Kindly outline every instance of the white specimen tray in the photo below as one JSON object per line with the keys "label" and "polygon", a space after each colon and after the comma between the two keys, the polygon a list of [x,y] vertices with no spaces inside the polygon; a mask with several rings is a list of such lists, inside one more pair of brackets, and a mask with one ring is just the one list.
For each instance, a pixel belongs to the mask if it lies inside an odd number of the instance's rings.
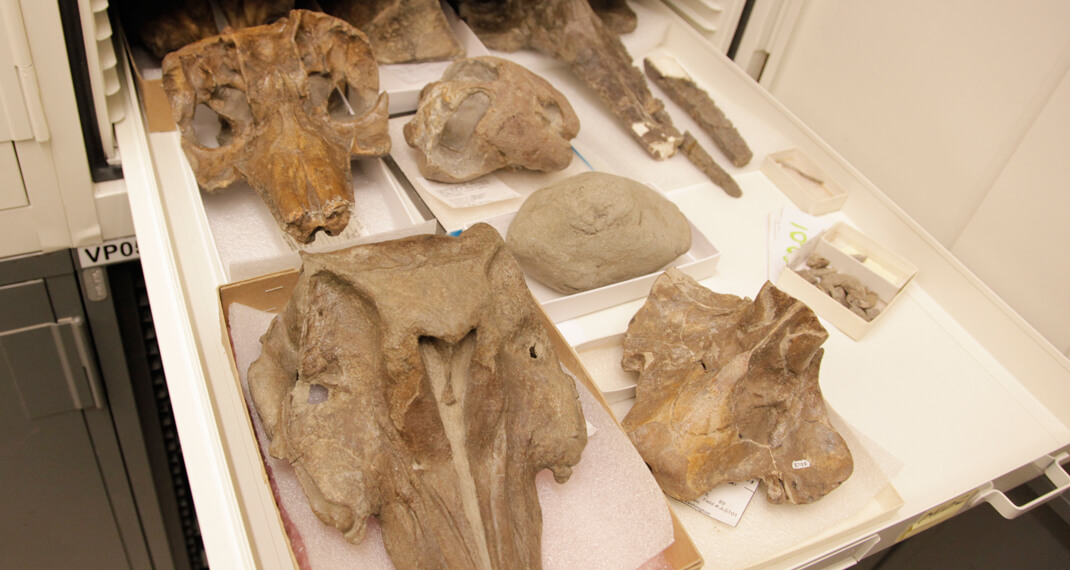
{"label": "white specimen tray", "polygon": [[[876,545],[884,548],[919,525],[938,520],[978,497],[982,488],[1006,489],[1040,473],[1055,454],[1070,447],[1070,364],[919,225],[792,114],[670,10],[655,0],[635,0],[640,29],[624,41],[637,62],[647,55],[670,54],[708,91],[748,142],[756,158],[743,169],[723,164],[741,186],[744,196],[735,200],[713,185],[682,156],[654,163],[566,68],[532,52],[510,56],[543,75],[581,109],[582,128],[575,142],[594,169],[656,183],[723,254],[715,273],[701,282],[714,291],[752,297],[768,276],[768,219],[791,202],[759,169],[766,154],[797,147],[851,195],[838,216],[917,265],[918,274],[875,328],[858,342],[831,328],[820,378],[826,400],[848,422],[904,463],[891,480],[904,505],[889,514],[878,500],[862,517],[851,517],[793,547],[764,553],[766,567],[785,568],[817,562],[846,565]],[[258,493],[263,484],[260,458],[245,424],[244,401],[233,389],[236,375],[226,356],[217,289],[228,281],[198,192],[180,150],[176,133],[147,133],[128,78],[126,117],[115,128],[161,353],[209,562],[219,568],[294,568],[272,519],[275,508]],[[638,299],[557,324],[572,346],[620,333],[641,303]],[[736,540],[731,533],[688,528],[710,566],[716,566],[718,547]],[[690,130],[717,160],[716,148],[677,105],[664,101],[679,130]]]}

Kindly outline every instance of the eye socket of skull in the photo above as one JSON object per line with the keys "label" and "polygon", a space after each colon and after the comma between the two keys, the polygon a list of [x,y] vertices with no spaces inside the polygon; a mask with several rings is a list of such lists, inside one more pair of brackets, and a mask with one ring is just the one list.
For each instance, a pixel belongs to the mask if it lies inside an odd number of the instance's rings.
{"label": "eye socket of skull", "polygon": [[252,112],[245,93],[234,87],[225,86],[214,89],[208,101],[201,102],[196,106],[190,126],[195,144],[203,148],[212,149],[226,146],[241,135],[253,123]]}
{"label": "eye socket of skull", "polygon": [[438,142],[444,147],[457,152],[463,152],[476,129],[479,122],[490,108],[492,102],[490,96],[483,92],[477,90],[469,93],[458,106],[444,125]]}
{"label": "eye socket of skull", "polygon": [[332,17],[312,12],[304,15],[294,36],[294,42],[311,82],[332,84],[339,89],[324,89],[323,93],[329,98],[332,91],[341,91],[352,112],[344,115],[351,118],[360,117],[374,108],[379,95],[378,67],[366,38],[359,31]]}
{"label": "eye socket of skull", "polygon": [[325,106],[328,113],[334,120],[351,120],[357,116],[357,112],[350,101],[348,94],[356,91],[348,83],[340,79],[336,80],[328,73],[315,72],[308,75],[309,94],[306,111],[310,113],[314,110]]}

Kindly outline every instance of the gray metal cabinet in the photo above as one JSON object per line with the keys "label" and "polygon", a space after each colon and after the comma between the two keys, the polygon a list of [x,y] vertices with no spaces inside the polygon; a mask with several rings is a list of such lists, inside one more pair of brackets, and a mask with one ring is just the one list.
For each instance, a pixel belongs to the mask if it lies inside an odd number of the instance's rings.
{"label": "gray metal cabinet", "polygon": [[[84,298],[70,252],[65,251],[0,261],[0,513],[0,546],[5,566],[24,568],[172,568],[176,565],[160,512],[160,504],[151,476],[129,377],[106,361],[123,362],[121,343],[110,333],[114,320],[90,330],[89,321],[109,303],[94,303],[94,294]],[[97,347],[110,342],[120,347],[99,356],[105,366],[98,362]],[[99,267],[92,275],[107,279]],[[106,281],[96,294],[107,291]]]}

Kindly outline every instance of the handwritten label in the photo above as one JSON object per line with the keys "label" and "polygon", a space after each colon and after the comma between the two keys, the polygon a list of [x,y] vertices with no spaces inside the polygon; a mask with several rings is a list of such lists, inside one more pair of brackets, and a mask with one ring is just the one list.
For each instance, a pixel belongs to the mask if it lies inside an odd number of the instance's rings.
{"label": "handwritten label", "polygon": [[719,485],[703,496],[686,503],[690,507],[714,519],[734,527],[737,525],[756,490],[759,482],[756,478],[742,483],[727,483]]}
{"label": "handwritten label", "polygon": [[81,247],[77,249],[81,267],[85,268],[116,263],[140,258],[136,237],[130,237],[110,240],[94,246]]}
{"label": "handwritten label", "polygon": [[834,220],[825,220],[804,213],[794,208],[786,207],[778,217],[773,217],[770,222],[769,280],[775,282],[782,269],[787,266],[789,256],[832,224]]}
{"label": "handwritten label", "polygon": [[811,466],[811,463],[805,459],[800,460],[796,460],[792,462],[792,468],[798,470],[807,468]]}

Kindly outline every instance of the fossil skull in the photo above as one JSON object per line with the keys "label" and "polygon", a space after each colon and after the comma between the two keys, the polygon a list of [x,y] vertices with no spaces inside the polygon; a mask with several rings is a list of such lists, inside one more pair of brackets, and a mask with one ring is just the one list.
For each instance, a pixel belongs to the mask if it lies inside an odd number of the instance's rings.
{"label": "fossil skull", "polygon": [[544,171],[559,171],[568,166],[572,157],[570,141],[579,131],[579,120],[566,98],[545,80],[517,64],[491,56],[459,60],[448,67],[440,81],[429,84],[422,90],[417,112],[404,129],[406,142],[417,151],[419,169],[426,178],[443,182],[463,182],[504,167]]}
{"label": "fossil skull", "polygon": [[464,55],[464,51],[454,34],[437,0],[319,0],[324,11],[345,20],[362,31],[368,36],[377,59],[381,63],[389,64],[452,59]]}
{"label": "fossil skull", "polygon": [[249,368],[250,393],[271,442],[269,454],[291,462],[313,510],[322,521],[339,529],[350,542],[362,541],[368,516],[379,516],[386,550],[397,568],[539,568],[541,560],[541,510],[534,479],[539,470],[550,469],[559,483],[567,481],[586,444],[585,424],[574,382],[563,370],[518,265],[493,227],[478,223],[457,237],[426,235],[353,247],[333,253],[305,255],[302,273],[287,304],[262,338],[263,353]]}
{"label": "fossil skull", "polygon": [[[334,236],[348,224],[352,200],[349,158],[383,156],[389,152],[388,95],[379,93],[377,67],[365,35],[342,20],[317,12],[296,10],[273,24],[226,32],[187,46],[168,55],[163,62],[164,83],[181,136],[183,148],[199,184],[208,192],[219,190],[238,180],[246,180],[265,202],[282,228],[301,243],[310,242],[319,228]],[[219,116],[219,133],[215,141],[201,141],[195,126],[195,116],[203,106]]]}

